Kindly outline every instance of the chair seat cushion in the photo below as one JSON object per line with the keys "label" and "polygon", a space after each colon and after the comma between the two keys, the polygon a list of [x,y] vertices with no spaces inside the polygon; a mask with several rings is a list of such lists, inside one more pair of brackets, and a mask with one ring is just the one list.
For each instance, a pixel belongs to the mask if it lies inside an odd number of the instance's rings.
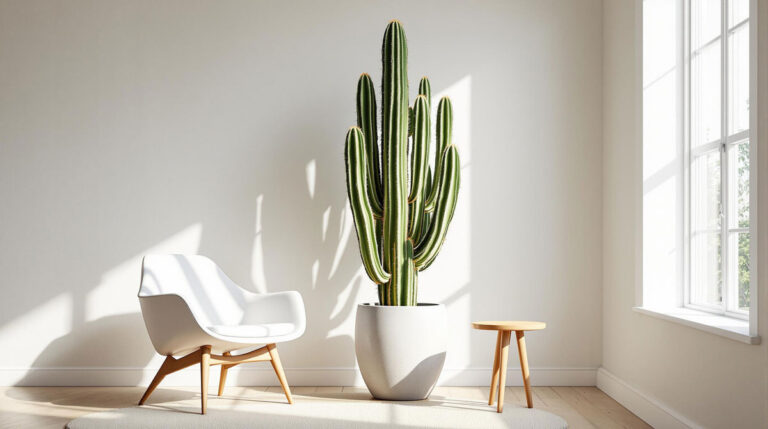
{"label": "chair seat cushion", "polygon": [[296,327],[294,323],[265,323],[267,324],[249,325],[214,325],[206,327],[211,331],[222,336],[245,338],[255,338],[281,336],[290,334],[295,331]]}

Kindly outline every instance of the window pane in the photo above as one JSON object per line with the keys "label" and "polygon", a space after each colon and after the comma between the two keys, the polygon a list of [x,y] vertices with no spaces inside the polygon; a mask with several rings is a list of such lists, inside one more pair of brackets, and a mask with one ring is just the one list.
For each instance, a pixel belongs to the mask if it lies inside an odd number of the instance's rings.
{"label": "window pane", "polygon": [[690,274],[691,284],[691,302],[700,305],[720,305],[722,301],[721,232],[721,213],[720,209],[721,187],[721,162],[720,151],[716,149],[693,159],[691,166],[691,202],[690,206],[691,220],[691,233],[690,256],[691,270]]}
{"label": "window pane", "polygon": [[691,0],[691,49],[695,50],[701,47],[720,35],[721,31],[721,0]]}
{"label": "window pane", "polygon": [[728,16],[729,25],[729,29],[730,28],[749,17],[749,0],[728,0],[729,7]]}
{"label": "window pane", "polygon": [[738,288],[739,294],[738,305],[740,310],[748,311],[750,304],[750,290],[749,286],[750,282],[750,233],[739,233],[738,236]]}
{"label": "window pane", "polygon": [[729,214],[729,228],[749,228],[750,187],[749,140],[729,147],[728,161],[729,167],[728,192],[729,202],[728,206]]}
{"label": "window pane", "polygon": [[720,153],[718,149],[695,158],[691,165],[691,200],[690,204],[691,222],[692,233],[708,230],[719,229],[721,222],[720,199],[721,192],[720,161]]}
{"label": "window pane", "polygon": [[720,262],[721,258],[721,234],[717,232],[702,232],[693,234],[691,240],[691,292],[690,301],[695,304],[711,306],[718,306],[722,304],[722,274]]}
{"label": "window pane", "polygon": [[749,128],[749,98],[750,94],[749,87],[749,26],[748,23],[741,26],[731,33],[728,38],[729,42],[728,77],[728,90],[729,134],[733,134],[745,130]]}
{"label": "window pane", "polygon": [[729,234],[729,262],[728,267],[729,277],[728,281],[729,285],[729,302],[730,300],[729,310],[734,311],[749,311],[750,299],[750,291],[749,287],[750,279],[750,257],[749,259],[750,234],[747,232]]}
{"label": "window pane", "polygon": [[720,41],[718,40],[694,54],[691,63],[691,145],[695,147],[721,138],[721,52]]}

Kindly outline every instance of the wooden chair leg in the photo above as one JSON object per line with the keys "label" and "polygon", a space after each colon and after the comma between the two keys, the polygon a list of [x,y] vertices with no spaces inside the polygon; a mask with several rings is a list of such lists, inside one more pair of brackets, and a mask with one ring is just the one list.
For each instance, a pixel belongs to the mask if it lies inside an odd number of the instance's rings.
{"label": "wooden chair leg", "polygon": [[499,330],[497,336],[492,373],[492,378],[491,382],[489,398],[488,405],[493,405],[495,397],[497,387],[499,379],[499,356],[501,343],[502,341],[503,331]]}
{"label": "wooden chair leg", "polygon": [[[233,365],[221,364],[220,379],[218,390],[218,396],[222,396],[225,385],[226,380],[228,371]],[[222,356],[231,356],[231,352],[225,352]]]}
{"label": "wooden chair leg", "polygon": [[150,395],[164,378],[166,376],[170,374],[201,362],[201,357],[202,349],[198,349],[181,358],[176,359],[172,356],[167,356],[161,367],[143,396],[139,402],[139,405],[143,405]]}
{"label": "wooden chair leg", "polygon": [[289,404],[293,404],[293,402],[289,386],[287,382],[275,344],[268,344],[267,346],[271,359],[271,363],[275,372],[276,372],[278,378]]}
{"label": "wooden chair leg", "polygon": [[201,376],[201,414],[206,414],[207,406],[207,396],[209,375],[210,361],[211,346],[203,346],[201,349],[201,360],[200,364]]}
{"label": "wooden chair leg", "polygon": [[167,356],[165,360],[161,366],[142,397],[137,405],[143,405],[156,388],[164,378],[168,374],[172,372],[171,367],[175,359],[171,356]]}
{"label": "wooden chair leg", "polygon": [[533,407],[532,395],[530,386],[529,373],[525,341],[524,335],[524,331],[516,331],[516,336],[523,381],[524,383],[527,405],[528,409]]}
{"label": "wooden chair leg", "polygon": [[499,378],[497,411],[500,414],[503,410],[505,386],[507,368],[508,352],[511,335],[511,331],[503,331],[502,341],[499,359],[500,359]]}

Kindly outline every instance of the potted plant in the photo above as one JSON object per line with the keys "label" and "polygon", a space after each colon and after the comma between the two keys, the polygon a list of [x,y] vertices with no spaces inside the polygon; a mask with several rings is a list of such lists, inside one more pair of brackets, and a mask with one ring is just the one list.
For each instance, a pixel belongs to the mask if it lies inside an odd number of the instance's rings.
{"label": "potted plant", "polygon": [[347,133],[345,150],[347,187],[363,263],[367,274],[378,286],[379,303],[361,304],[357,309],[355,333],[356,356],[366,385],[375,398],[391,400],[421,400],[429,396],[442,370],[446,355],[447,316],[444,304],[417,303],[417,275],[434,261],[443,243],[456,206],[460,180],[460,165],[457,149],[452,143],[452,105],[447,97],[441,98],[437,110],[434,173],[429,165],[431,122],[430,117],[431,89],[427,77],[421,78],[418,96],[410,108],[407,74],[407,43],[402,25],[396,20],[389,23],[384,36],[382,48],[383,77],[382,82],[381,140],[377,134],[377,110],[373,83],[367,73],[360,76],[357,88],[357,126],[351,127]]}

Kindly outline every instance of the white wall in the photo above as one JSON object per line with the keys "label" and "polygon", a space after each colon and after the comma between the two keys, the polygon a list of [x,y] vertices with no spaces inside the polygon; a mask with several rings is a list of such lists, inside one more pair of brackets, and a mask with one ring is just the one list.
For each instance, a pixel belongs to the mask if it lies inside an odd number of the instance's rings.
{"label": "white wall", "polygon": [[[604,86],[603,97],[603,220],[603,366],[606,371],[605,385],[633,411],[660,427],[671,427],[675,424],[709,427],[748,428],[766,427],[768,423],[768,348],[766,337],[768,330],[768,282],[764,274],[768,252],[768,223],[765,215],[768,211],[768,174],[760,173],[759,182],[760,218],[758,243],[760,278],[759,333],[764,337],[762,346],[748,345],[678,324],[642,315],[633,311],[641,278],[640,231],[642,220],[639,202],[641,198],[639,134],[641,124],[638,110],[641,105],[639,95],[640,70],[636,26],[640,11],[635,1],[605,0],[604,4],[603,65]],[[768,100],[765,82],[768,59],[768,43],[760,45],[759,124],[768,124]],[[760,1],[760,41],[768,41],[768,2]],[[768,172],[768,149],[759,151],[759,171]],[[759,139],[761,148],[768,140],[767,128],[761,127]]]}
{"label": "white wall", "polygon": [[[210,256],[243,287],[264,291],[299,289],[307,304],[309,327],[303,338],[280,348],[292,384],[345,384],[357,381],[352,336],[356,304],[375,299],[374,287],[363,275],[347,211],[343,167],[343,136],[354,120],[354,91],[358,74],[367,70],[379,79],[381,37],[389,18],[400,18],[409,38],[412,93],[419,76],[429,74],[435,91],[454,96],[458,145],[464,166],[459,210],[442,255],[420,280],[420,300],[448,303],[453,332],[443,383],[487,384],[494,336],[469,329],[471,319],[538,319],[548,322],[548,330],[528,336],[535,384],[592,384],[601,359],[602,192],[601,159],[601,1],[514,1],[488,2],[254,2],[250,1],[0,2],[0,288],[0,380],[0,384],[145,384],[159,363],[146,334],[136,298],[141,255],[150,252],[197,252]],[[271,370],[255,365],[232,379],[241,383],[275,382]]]}

